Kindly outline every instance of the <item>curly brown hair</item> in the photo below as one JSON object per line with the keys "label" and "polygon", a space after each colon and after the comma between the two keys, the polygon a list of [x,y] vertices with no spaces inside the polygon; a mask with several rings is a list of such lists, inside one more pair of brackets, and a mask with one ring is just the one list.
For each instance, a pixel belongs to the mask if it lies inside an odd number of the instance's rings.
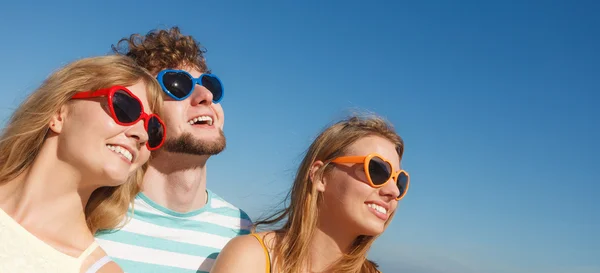
{"label": "curly brown hair", "polygon": [[132,58],[141,66],[155,74],[164,69],[171,68],[181,68],[185,66],[191,67],[197,69],[203,73],[210,73],[205,60],[204,55],[206,49],[191,36],[181,34],[179,27],[173,27],[167,30],[152,30],[143,36],[139,34],[133,34],[128,37],[122,39],[115,45],[111,45],[112,51],[118,55],[125,55]]}

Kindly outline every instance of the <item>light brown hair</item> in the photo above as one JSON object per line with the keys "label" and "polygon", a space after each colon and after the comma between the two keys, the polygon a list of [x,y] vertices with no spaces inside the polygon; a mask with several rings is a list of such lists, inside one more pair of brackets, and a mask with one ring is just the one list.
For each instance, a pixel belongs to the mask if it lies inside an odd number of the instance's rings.
{"label": "light brown hair", "polygon": [[[286,208],[255,224],[255,229],[260,225],[273,226],[285,221],[282,227],[275,231],[275,242],[273,248],[274,264],[278,272],[298,273],[310,265],[309,244],[317,225],[319,206],[322,195],[314,186],[310,178],[311,167],[316,160],[324,161],[325,165],[316,172],[315,177],[321,176],[331,169],[331,160],[344,154],[345,150],[358,140],[367,136],[376,135],[384,138],[395,144],[396,150],[401,160],[404,150],[404,143],[402,139],[395,131],[392,125],[381,118],[376,116],[352,116],[333,125],[324,130],[311,144],[297,171],[294,183],[286,199],[290,203]],[[351,250],[329,268],[334,272],[371,273],[378,272],[375,263],[367,260],[367,253],[376,237],[363,235],[356,238],[352,245]],[[392,214],[385,224],[386,228],[394,214]]]}
{"label": "light brown hair", "polygon": [[[142,81],[146,84],[150,111],[159,115],[162,102],[160,87],[154,78],[144,69],[135,64],[130,58],[118,56],[102,56],[82,59],[71,63],[49,76],[37,89],[24,100],[11,117],[0,137],[0,184],[14,179],[29,168],[38,154],[47,136],[51,119],[56,112],[69,101],[72,96],[78,92],[101,89],[116,85],[130,86]],[[138,184],[142,178],[142,168],[140,168],[122,185],[114,187],[102,187],[93,192],[85,208],[85,216],[88,227],[93,233],[100,229],[108,229],[116,227],[126,214],[135,194],[139,191]]]}

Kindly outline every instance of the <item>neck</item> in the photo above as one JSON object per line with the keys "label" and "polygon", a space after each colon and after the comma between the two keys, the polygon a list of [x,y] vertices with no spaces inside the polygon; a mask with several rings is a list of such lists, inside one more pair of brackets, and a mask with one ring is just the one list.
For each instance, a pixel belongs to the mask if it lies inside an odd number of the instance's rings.
{"label": "neck", "polygon": [[92,235],[86,224],[84,209],[91,194],[95,188],[79,189],[80,182],[85,178],[74,167],[56,158],[55,153],[49,147],[44,146],[30,167],[15,178],[0,185],[0,207],[24,227],[37,236],[45,240],[58,241],[75,241],[83,246],[89,243]]}
{"label": "neck", "polygon": [[176,154],[163,151],[157,154],[151,159],[149,167],[144,176],[144,183],[142,189],[143,193],[155,202],[164,207],[177,212],[184,213],[202,208],[207,203],[206,178],[206,162],[210,156],[202,156],[183,154]]}
{"label": "neck", "polygon": [[328,272],[331,266],[345,254],[349,253],[351,247],[357,236],[356,234],[352,234],[346,230],[330,224],[326,224],[321,221],[319,221],[310,243],[310,272]]}

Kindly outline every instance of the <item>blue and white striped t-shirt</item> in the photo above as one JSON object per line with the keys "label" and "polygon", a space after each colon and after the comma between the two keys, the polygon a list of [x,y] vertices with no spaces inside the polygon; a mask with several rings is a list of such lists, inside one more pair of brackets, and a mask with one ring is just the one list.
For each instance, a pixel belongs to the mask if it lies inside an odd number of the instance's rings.
{"label": "blue and white striped t-shirt", "polygon": [[179,213],[168,209],[157,204],[141,193],[136,197],[133,216],[127,224],[121,229],[113,231],[101,231],[96,235],[97,241],[113,260],[120,265],[126,273],[149,272],[174,273],[200,273],[209,272],[218,254],[228,241],[236,236],[250,233],[251,220],[246,213],[227,202],[208,189],[208,202],[204,207],[198,210],[186,213]]}

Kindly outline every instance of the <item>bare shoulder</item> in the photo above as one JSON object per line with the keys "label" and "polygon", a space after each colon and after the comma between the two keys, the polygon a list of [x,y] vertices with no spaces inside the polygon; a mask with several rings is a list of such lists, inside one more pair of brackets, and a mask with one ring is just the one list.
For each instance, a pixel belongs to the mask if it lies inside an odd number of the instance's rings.
{"label": "bare shoulder", "polygon": [[124,273],[124,272],[114,261],[110,261],[110,262],[101,267],[98,271],[95,272],[99,273]]}
{"label": "bare shoulder", "polygon": [[[227,273],[231,272],[264,273],[266,269],[266,263],[267,257],[263,248],[259,241],[252,235],[242,235],[230,240],[220,253],[217,258],[212,268],[211,273]],[[259,238],[263,238],[265,233],[258,233]]]}
{"label": "bare shoulder", "polygon": [[267,231],[269,232],[263,232],[257,233],[258,236],[263,239],[263,241],[265,245],[269,251],[270,253],[273,248],[275,240],[275,232],[271,231]]}

